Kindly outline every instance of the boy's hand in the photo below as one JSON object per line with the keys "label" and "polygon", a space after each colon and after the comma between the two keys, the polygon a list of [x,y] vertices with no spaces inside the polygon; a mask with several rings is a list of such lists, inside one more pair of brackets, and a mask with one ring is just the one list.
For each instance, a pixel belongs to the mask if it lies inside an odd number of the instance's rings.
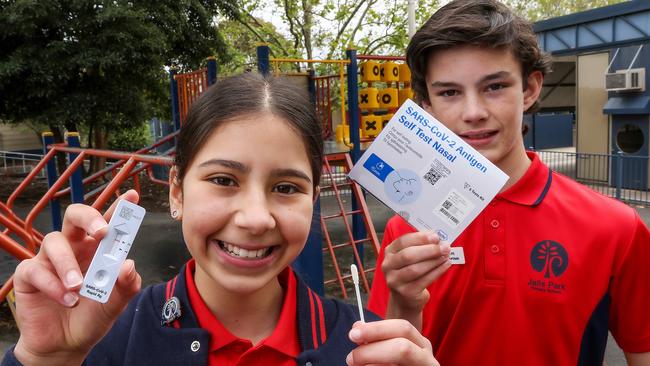
{"label": "boy's hand", "polygon": [[396,318],[407,319],[419,329],[421,325],[421,312],[429,299],[429,294],[427,287],[444,273],[452,265],[449,259],[450,247],[446,244],[441,244],[437,235],[430,232],[417,232],[407,234],[400,237],[387,246],[385,250],[382,268],[390,294],[389,302],[387,310],[387,318]]}
{"label": "boy's hand", "polygon": [[379,365],[436,366],[440,366],[433,356],[431,344],[428,339],[421,335],[414,326],[404,319],[391,319],[367,323],[356,322],[349,334],[349,339],[360,346],[348,354],[346,362],[348,366]]}
{"label": "boy's hand", "polygon": [[[20,337],[13,354],[24,365],[40,364],[57,365],[67,365],[80,364],[92,348],[110,329],[131,298],[140,290],[141,279],[132,260],[127,260],[122,266],[114,289],[108,302],[104,304],[78,296],[83,279],[82,273],[88,268],[100,241],[107,233],[107,224],[116,206],[117,200],[103,216],[92,207],[79,204],[70,205],[67,209],[63,221],[62,231],[49,233],[44,237],[40,251],[34,258],[22,261],[16,269],[14,279],[17,324],[20,330]],[[136,203],[139,197],[135,191],[131,190],[123,194],[120,198]]]}

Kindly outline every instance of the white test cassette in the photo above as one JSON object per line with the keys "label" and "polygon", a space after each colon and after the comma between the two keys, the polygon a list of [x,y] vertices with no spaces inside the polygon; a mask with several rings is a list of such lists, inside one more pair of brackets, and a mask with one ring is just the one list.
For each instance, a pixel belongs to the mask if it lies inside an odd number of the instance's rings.
{"label": "white test cassette", "polygon": [[145,208],[125,200],[120,200],[110,220],[106,236],[101,240],[86,274],[80,291],[80,295],[102,303],[107,302],[117,279],[120,269],[128,254],[146,212]]}

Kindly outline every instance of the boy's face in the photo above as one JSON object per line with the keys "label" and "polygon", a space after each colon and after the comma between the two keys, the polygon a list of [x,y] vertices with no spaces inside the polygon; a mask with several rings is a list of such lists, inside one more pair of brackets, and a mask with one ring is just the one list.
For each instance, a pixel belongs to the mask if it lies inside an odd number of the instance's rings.
{"label": "boy's face", "polygon": [[429,98],[423,101],[423,107],[449,128],[508,174],[512,174],[528,167],[529,160],[526,156],[521,132],[523,112],[535,102],[540,92],[543,78],[541,72],[535,72],[530,75],[525,90],[520,63],[509,49],[494,49],[475,46],[461,46],[435,52],[429,56],[426,79]]}

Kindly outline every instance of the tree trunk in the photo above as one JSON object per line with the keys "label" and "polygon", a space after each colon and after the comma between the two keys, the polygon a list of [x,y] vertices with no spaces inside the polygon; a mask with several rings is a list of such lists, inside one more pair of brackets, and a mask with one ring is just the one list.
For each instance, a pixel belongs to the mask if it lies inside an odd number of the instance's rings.
{"label": "tree trunk", "polygon": [[[101,128],[98,127],[94,129],[93,138],[93,144],[95,149],[103,150],[107,149],[108,143],[108,131],[105,131]],[[91,172],[92,173],[96,172],[100,170],[105,167],[106,163],[106,158],[102,157],[94,157],[92,161]]]}

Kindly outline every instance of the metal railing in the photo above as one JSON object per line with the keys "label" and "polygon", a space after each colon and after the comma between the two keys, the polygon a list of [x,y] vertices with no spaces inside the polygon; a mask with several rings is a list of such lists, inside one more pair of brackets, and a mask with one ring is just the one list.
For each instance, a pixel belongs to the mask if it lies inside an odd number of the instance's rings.
{"label": "metal railing", "polygon": [[[24,175],[31,171],[44,156],[40,154],[36,154],[8,151],[0,151],[0,160],[3,162],[0,166],[0,174],[13,175],[19,174]],[[45,177],[44,172],[40,173],[39,177]]]}
{"label": "metal railing", "polygon": [[631,204],[650,204],[650,158],[646,156],[635,156],[622,153],[608,154],[583,153],[541,150],[536,153],[553,170],[577,181],[600,193]]}

